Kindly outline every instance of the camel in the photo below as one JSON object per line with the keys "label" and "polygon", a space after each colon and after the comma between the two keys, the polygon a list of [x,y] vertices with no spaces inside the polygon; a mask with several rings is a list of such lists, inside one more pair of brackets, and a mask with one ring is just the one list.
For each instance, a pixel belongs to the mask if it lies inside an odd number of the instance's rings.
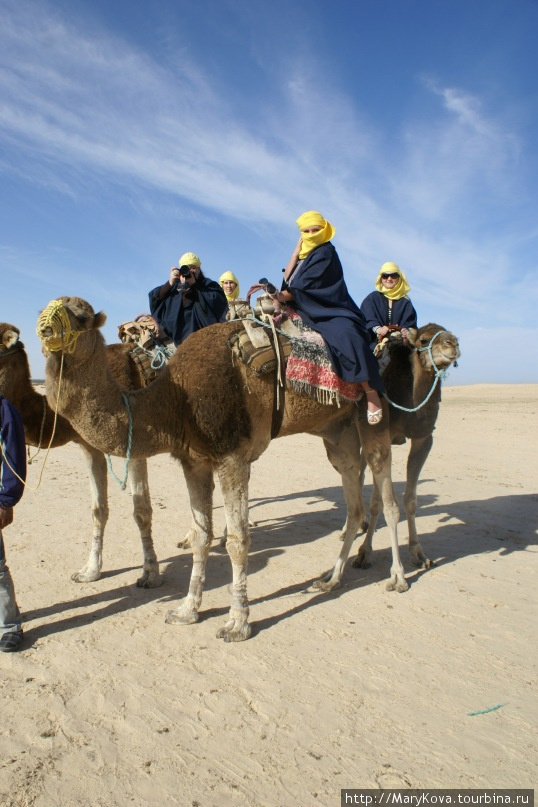
{"label": "camel", "polygon": [[[0,393],[10,400],[19,410],[23,419],[27,445],[41,448],[62,446],[72,441],[79,445],[83,453],[89,470],[93,532],[89,556],[85,565],[71,576],[75,582],[92,582],[100,579],[103,559],[103,535],[109,512],[107,497],[107,464],[104,454],[87,443],[64,418],[58,415],[52,443],[50,443],[54,420],[54,413],[48,405],[46,397],[39,394],[31,384],[29,364],[19,329],[9,323],[0,323]],[[129,466],[129,480],[133,501],[133,515],[140,533],[143,552],[143,572],[136,584],[141,587],[154,587],[160,585],[161,577],[151,535],[152,512],[147,472],[146,459],[136,459]],[[111,371],[122,388],[137,389],[142,385],[137,366],[130,358],[126,344],[114,344],[107,347],[107,358]]]}
{"label": "camel", "polygon": [[281,423],[275,424],[275,374],[258,376],[234,357],[227,341],[244,326],[235,321],[208,326],[191,335],[180,345],[158,378],[144,390],[122,393],[105,359],[105,343],[100,330],[107,317],[103,312],[96,313],[90,304],[78,297],[63,297],[51,302],[39,317],[37,331],[46,352],[46,390],[49,403],[58,402],[58,410],[85,440],[100,450],[115,456],[143,458],[167,452],[180,461],[186,480],[193,518],[192,551],[192,571],[187,596],[166,617],[167,624],[191,624],[198,621],[212,530],[213,473],[217,471],[223,496],[227,528],[227,550],[232,566],[232,601],[227,622],[216,634],[226,642],[247,640],[251,635],[247,589],[247,565],[250,536],[248,526],[248,483],[250,464],[264,452],[273,437],[305,432],[322,436],[330,462],[340,472],[348,514],[343,544],[333,569],[316,585],[327,592],[339,585],[350,549],[365,514],[358,482],[361,446],[380,493],[391,536],[393,559],[388,589],[402,591],[407,588],[398,551],[397,530],[399,511],[393,494],[391,476],[391,450],[387,411],[379,426],[367,425],[365,398],[356,405],[326,406],[286,388]]}
{"label": "camel", "polygon": [[[452,333],[436,323],[430,323],[417,329],[410,329],[407,345],[397,331],[391,333],[388,346],[390,360],[382,375],[389,404],[390,435],[393,444],[405,444],[405,437],[411,441],[407,464],[406,485],[403,499],[409,530],[409,550],[413,564],[428,570],[434,563],[425,555],[419,542],[416,527],[417,486],[420,473],[433,445],[433,434],[441,400],[441,375],[450,365],[455,364],[460,355],[458,340]],[[378,489],[374,481],[370,507],[370,520],[366,535],[352,563],[354,567],[369,568],[372,549],[372,540],[382,505]],[[365,466],[363,462],[360,469],[363,481]]]}

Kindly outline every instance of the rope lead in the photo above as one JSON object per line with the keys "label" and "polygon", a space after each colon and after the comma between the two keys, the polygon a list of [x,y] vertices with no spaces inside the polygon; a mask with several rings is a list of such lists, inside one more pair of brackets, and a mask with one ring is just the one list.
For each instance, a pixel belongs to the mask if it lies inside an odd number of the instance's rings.
{"label": "rope lead", "polygon": [[123,479],[120,479],[115,473],[112,467],[111,458],[109,454],[105,454],[107,461],[108,468],[110,473],[120,486],[121,490],[125,490],[126,488],[128,476],[128,468],[131,456],[132,442],[132,414],[129,401],[126,395],[122,392],[121,394],[128,413],[128,419],[129,423],[128,432],[128,440]]}
{"label": "rope lead", "polygon": [[423,352],[427,350],[433,367],[435,371],[435,377],[432,387],[424,400],[414,408],[408,408],[395,403],[385,394],[384,397],[392,406],[404,412],[413,413],[422,408],[430,399],[438,383],[440,378],[443,379],[447,376],[447,370],[441,370],[436,366],[431,349],[434,341],[443,331],[439,330],[432,338],[427,346],[421,348],[417,348],[417,352]]}

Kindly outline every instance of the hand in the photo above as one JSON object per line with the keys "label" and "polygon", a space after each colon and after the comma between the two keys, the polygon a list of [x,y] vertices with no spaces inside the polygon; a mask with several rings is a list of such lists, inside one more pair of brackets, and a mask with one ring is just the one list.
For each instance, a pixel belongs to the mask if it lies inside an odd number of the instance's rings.
{"label": "hand", "polygon": [[379,336],[383,337],[390,332],[388,326],[384,325],[384,326],[379,327],[376,332]]}
{"label": "hand", "polygon": [[13,519],[13,507],[0,507],[0,530],[12,523]]}
{"label": "hand", "polygon": [[405,338],[407,338],[409,332],[407,328],[402,328],[401,331],[401,335]]}
{"label": "hand", "polygon": [[181,281],[181,276],[178,268],[176,267],[172,267],[170,271],[170,273],[169,282],[172,287],[175,283]]}

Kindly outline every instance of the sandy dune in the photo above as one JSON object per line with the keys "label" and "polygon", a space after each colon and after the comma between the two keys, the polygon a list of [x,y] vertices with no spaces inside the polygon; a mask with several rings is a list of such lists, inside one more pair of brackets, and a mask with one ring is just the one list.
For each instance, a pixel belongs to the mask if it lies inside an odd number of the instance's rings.
{"label": "sandy dune", "polygon": [[[538,385],[445,387],[434,447],[419,484],[419,530],[424,551],[437,563],[429,572],[413,571],[406,552],[407,527],[401,523],[399,537],[410,590],[403,595],[385,591],[390,562],[388,531],[379,524],[371,570],[346,569],[343,587],[329,596],[308,590],[309,584],[332,565],[339,550],[338,531],[344,520],[342,493],[319,440],[307,435],[275,441],[253,468],[251,486],[252,544],[249,585],[253,639],[231,646],[214,638],[229,606],[230,567],[224,549],[211,551],[201,623],[186,628],[164,625],[165,612],[187,591],[191,553],[175,547],[191,521],[180,467],[166,457],[150,459],[155,545],[166,577],[162,588],[142,591],[134,586],[142,555],[131,515],[130,497],[110,480],[111,515],[106,534],[104,576],[94,584],[75,584],[69,576],[86,561],[91,529],[87,476],[80,452],[74,445],[50,451],[40,489],[26,492],[5,535],[8,558],[25,618],[26,650],[15,655],[0,654],[2,713],[0,733],[0,803],[9,807],[323,807],[339,805],[341,787],[533,787],[538,779],[537,643]],[[394,484],[401,500],[408,447],[394,448]],[[36,485],[43,466],[43,451],[29,469],[29,488]],[[217,490],[215,518],[218,533],[225,519]],[[114,460],[119,475],[124,461]]]}

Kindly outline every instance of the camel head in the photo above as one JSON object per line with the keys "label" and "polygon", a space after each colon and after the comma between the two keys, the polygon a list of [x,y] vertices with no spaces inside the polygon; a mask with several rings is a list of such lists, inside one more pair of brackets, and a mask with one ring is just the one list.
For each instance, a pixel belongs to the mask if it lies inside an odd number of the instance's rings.
{"label": "camel head", "polygon": [[20,332],[19,329],[14,326],[7,323],[0,323],[0,356],[20,346],[23,347],[22,343],[19,343]]}
{"label": "camel head", "polygon": [[458,339],[449,331],[434,323],[430,323],[417,329],[410,328],[408,336],[409,343],[417,350],[420,361],[424,368],[428,370],[439,371],[446,370],[451,364],[455,364],[460,355]]}
{"label": "camel head", "polygon": [[[77,349],[77,357],[81,359],[86,358],[95,345],[95,341],[99,338],[103,341],[98,329],[106,322],[106,316],[103,312],[95,313],[91,305],[81,298],[64,296],[49,303],[39,316],[36,331],[41,341],[44,354],[48,355],[59,352],[63,354],[73,354]],[[83,333],[89,337],[79,345],[79,338]]]}
{"label": "camel head", "polygon": [[20,330],[9,323],[0,323],[0,393],[17,405],[21,394],[30,383],[30,370],[28,360],[23,343],[20,339]]}

